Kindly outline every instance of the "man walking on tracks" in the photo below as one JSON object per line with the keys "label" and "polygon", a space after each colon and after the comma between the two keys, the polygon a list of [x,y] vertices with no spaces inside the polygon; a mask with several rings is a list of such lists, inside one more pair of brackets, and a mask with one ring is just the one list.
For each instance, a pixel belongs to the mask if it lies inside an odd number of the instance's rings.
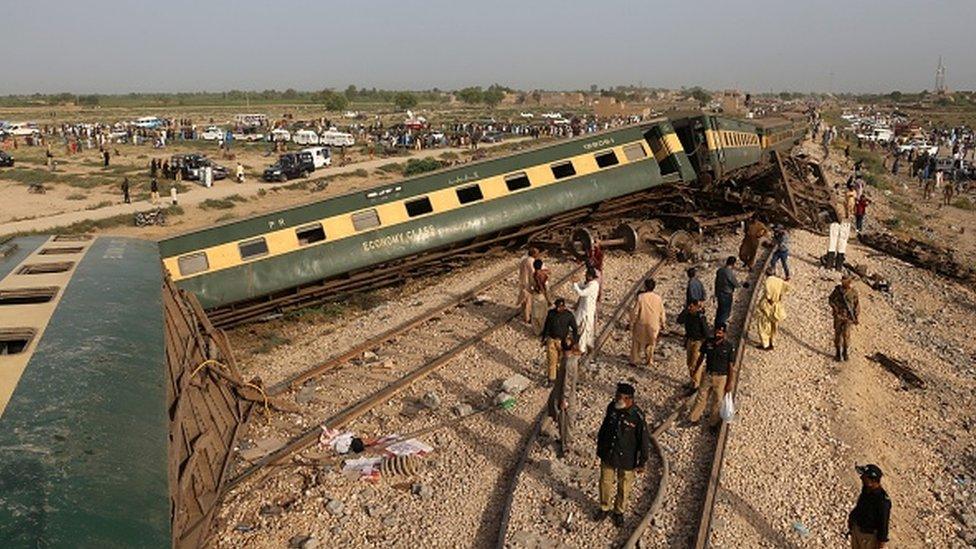
{"label": "man walking on tracks", "polygon": [[533,281],[534,263],[539,254],[539,250],[534,247],[530,247],[526,255],[521,258],[519,264],[519,282],[518,295],[516,307],[521,309],[523,321],[529,323],[531,319],[531,290]]}
{"label": "man walking on tracks", "polygon": [[557,372],[562,356],[562,343],[571,334],[574,341],[579,341],[579,333],[575,317],[567,308],[563,298],[556,298],[555,307],[548,312],[542,332],[542,345],[546,348],[547,362],[547,380],[552,383],[556,380]]}
{"label": "man walking on tracks", "polygon": [[720,422],[719,412],[722,400],[727,390],[727,381],[735,359],[736,351],[735,345],[726,339],[726,327],[723,323],[715,327],[715,335],[703,345],[702,352],[698,360],[698,367],[704,361],[707,378],[702,381],[695,398],[689,417],[690,422],[697,423],[700,419],[706,407],[710,401],[710,415],[709,424],[712,429],[716,429]]}
{"label": "man walking on tracks", "polygon": [[642,471],[648,457],[650,445],[650,438],[644,415],[640,408],[634,404],[635,389],[632,385],[625,383],[618,383],[614,400],[608,406],[597,438],[597,454],[601,461],[599,487],[600,509],[596,516],[596,520],[604,520],[612,512],[612,518],[615,525],[619,527],[624,524],[624,512],[628,505],[636,471]]}
{"label": "man walking on tracks", "polygon": [[728,320],[732,310],[734,290],[739,287],[748,287],[747,281],[741,284],[737,281],[733,267],[736,261],[735,257],[731,256],[727,258],[725,266],[719,269],[716,273],[714,285],[714,290],[717,302],[717,309],[715,321],[715,326],[726,324]]}
{"label": "man walking on tracks", "polygon": [[790,271],[788,266],[789,248],[789,238],[785,228],[781,225],[776,225],[774,229],[773,238],[774,248],[771,260],[771,267],[775,270],[776,263],[781,261],[783,268],[785,281],[790,279]]}
{"label": "man walking on tracks", "polygon": [[851,334],[851,326],[858,324],[860,312],[858,293],[853,286],[853,277],[849,275],[844,275],[840,284],[836,286],[830,295],[828,301],[832,311],[834,331],[835,361],[847,361],[849,357],[849,349]]}
{"label": "man walking on tracks", "polygon": [[678,321],[684,326],[685,334],[686,362],[691,381],[691,389],[696,390],[700,387],[702,372],[699,362],[699,358],[702,346],[708,336],[708,327],[703,303],[697,301],[691,303],[679,316]]}
{"label": "man walking on tracks", "polygon": [[775,271],[772,266],[767,271],[767,276],[764,284],[763,295],[757,304],[755,312],[756,326],[760,341],[760,348],[764,350],[773,350],[773,341],[776,335],[778,322],[786,317],[785,309],[782,303],[782,298],[789,286],[788,282],[775,274]]}
{"label": "man walking on tracks", "polygon": [[563,356],[562,361],[562,366],[559,370],[548,400],[548,415],[557,425],[562,454],[569,451],[572,439],[573,424],[577,408],[576,391],[576,386],[578,375],[578,364],[580,353],[575,341],[570,335],[563,340],[561,347]]}
{"label": "man walking on tracks", "polygon": [[588,267],[583,284],[574,283],[573,287],[579,298],[575,310],[575,318],[580,331],[579,345],[581,353],[587,353],[595,342],[595,335],[596,309],[600,290],[597,270]]}
{"label": "man walking on tracks", "polygon": [[870,464],[862,466],[856,466],[855,469],[861,477],[862,489],[854,509],[848,515],[848,533],[850,537],[852,549],[882,549],[887,546],[888,539],[891,504],[889,497],[881,485],[882,471],[877,465]]}
{"label": "man walking on tracks", "polygon": [[770,232],[764,223],[756,219],[752,219],[746,224],[744,237],[739,249],[739,258],[747,269],[751,270],[754,266],[758,249],[762,238]]}
{"label": "man walking on tracks", "polygon": [[663,301],[660,295],[654,292],[656,285],[655,279],[645,279],[643,292],[638,294],[631,312],[632,347],[630,357],[630,365],[637,366],[640,362],[642,353],[644,353],[647,367],[653,366],[653,356],[659,331],[666,325],[666,316]]}

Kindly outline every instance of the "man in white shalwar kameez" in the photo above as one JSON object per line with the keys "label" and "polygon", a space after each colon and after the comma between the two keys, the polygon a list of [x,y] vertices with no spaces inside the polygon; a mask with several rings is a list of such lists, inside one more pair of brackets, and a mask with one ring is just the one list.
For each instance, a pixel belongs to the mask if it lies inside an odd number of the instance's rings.
{"label": "man in white shalwar kameez", "polygon": [[579,348],[581,353],[589,352],[594,343],[595,337],[595,328],[596,310],[599,292],[599,285],[598,276],[595,270],[588,268],[584,284],[574,283],[573,287],[579,298],[574,313],[575,318],[580,330]]}

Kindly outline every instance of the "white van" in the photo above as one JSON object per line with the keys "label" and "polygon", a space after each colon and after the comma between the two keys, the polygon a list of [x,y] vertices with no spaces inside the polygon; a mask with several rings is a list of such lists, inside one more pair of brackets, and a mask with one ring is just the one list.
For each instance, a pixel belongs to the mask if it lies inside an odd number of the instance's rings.
{"label": "white van", "polygon": [[313,130],[302,129],[292,133],[292,142],[301,145],[317,145],[320,141],[319,137]]}
{"label": "white van", "polygon": [[270,134],[271,140],[276,142],[280,141],[284,141],[286,142],[291,140],[291,133],[287,130],[282,128],[278,128],[271,131]]}
{"label": "white van", "polygon": [[27,136],[41,133],[35,122],[23,122],[21,123],[15,123],[11,124],[5,129],[6,133],[15,136]]}
{"label": "white van", "polygon": [[225,139],[225,132],[220,128],[216,126],[209,126],[201,135],[201,139],[208,141],[217,141]]}
{"label": "white van", "polygon": [[320,147],[313,147],[302,149],[301,152],[306,152],[312,155],[314,166],[316,170],[324,167],[330,166],[332,161],[330,150],[328,147]]}
{"label": "white van", "polygon": [[330,128],[329,130],[323,132],[319,137],[318,144],[334,147],[341,147],[352,146],[356,143],[352,134],[338,131],[334,128]]}

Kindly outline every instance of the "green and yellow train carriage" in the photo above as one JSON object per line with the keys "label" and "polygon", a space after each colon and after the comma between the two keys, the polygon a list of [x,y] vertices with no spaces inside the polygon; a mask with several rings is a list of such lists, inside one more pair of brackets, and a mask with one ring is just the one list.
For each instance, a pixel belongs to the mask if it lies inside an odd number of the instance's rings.
{"label": "green and yellow train carriage", "polygon": [[753,121],[756,125],[762,149],[766,151],[774,150],[784,152],[793,147],[803,136],[805,132],[805,125],[801,120],[782,118],[768,118]]}
{"label": "green and yellow train carriage", "polygon": [[178,286],[194,293],[206,309],[227,306],[341,276],[346,273],[471,241],[481,236],[524,225],[607,200],[647,190],[661,184],[695,180],[695,174],[668,119],[658,119],[637,125],[603,132],[486,161],[443,170],[410,179],[177,236],[160,242],[160,251],[165,268]]}
{"label": "green and yellow train carriage", "polygon": [[690,162],[698,175],[698,181],[705,185],[728,178],[733,172],[758,164],[763,156],[755,125],[749,122],[698,112],[688,114],[672,116],[672,123]]}

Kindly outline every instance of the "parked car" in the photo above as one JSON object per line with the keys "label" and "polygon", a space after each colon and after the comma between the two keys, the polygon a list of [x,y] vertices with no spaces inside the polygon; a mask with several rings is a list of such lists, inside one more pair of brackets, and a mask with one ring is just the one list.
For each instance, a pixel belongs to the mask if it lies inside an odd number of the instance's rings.
{"label": "parked car", "polygon": [[284,141],[286,142],[291,140],[291,133],[287,130],[282,128],[278,128],[271,131],[270,136],[271,136],[271,140],[276,142],[280,141]]}
{"label": "parked car", "polygon": [[14,158],[10,155],[4,151],[0,150],[0,167],[14,167]]}
{"label": "parked car", "polygon": [[312,147],[300,150],[300,152],[312,154],[313,163],[315,169],[326,167],[331,165],[332,160],[330,150],[328,147]]}
{"label": "parked car", "polygon": [[249,131],[249,129],[246,129],[242,132],[237,132],[232,134],[233,139],[244,142],[255,142],[264,140],[265,134],[254,131]]}
{"label": "parked car", "polygon": [[929,152],[927,153],[931,155],[936,154],[939,146],[931,145],[926,141],[922,140],[913,140],[901,145],[898,148],[900,152],[909,152],[913,150],[917,153]]}
{"label": "parked car", "polygon": [[151,129],[155,129],[165,125],[164,121],[157,117],[150,116],[146,117],[140,117],[131,124],[140,128]]}
{"label": "parked car", "polygon": [[208,166],[211,167],[214,180],[218,180],[225,179],[229,173],[226,167],[216,164],[210,159],[203,155],[197,154],[178,154],[171,157],[169,165],[169,172],[162,175],[167,178],[174,178],[177,170],[181,171],[183,180],[200,180],[201,176],[201,169]]}
{"label": "parked car", "polygon": [[14,123],[9,125],[5,130],[7,134],[20,137],[39,134],[40,132],[35,123],[25,122],[27,123]]}
{"label": "parked car", "polygon": [[315,145],[319,144],[319,137],[313,130],[302,129],[294,132],[291,137],[291,141],[299,145]]}
{"label": "parked car", "polygon": [[329,128],[329,130],[322,132],[319,136],[318,144],[333,147],[341,147],[352,146],[355,144],[355,140],[352,134],[338,131],[334,128]]}
{"label": "parked car", "polygon": [[504,139],[504,134],[500,132],[489,132],[484,134],[481,140],[484,143],[498,143]]}
{"label": "parked car", "polygon": [[313,157],[311,153],[303,151],[295,153],[287,153],[280,156],[278,162],[266,168],[263,174],[264,181],[276,181],[281,182],[292,179],[307,177],[315,168]]}
{"label": "parked car", "polygon": [[208,141],[216,141],[221,140],[225,138],[225,131],[220,128],[216,126],[209,126],[201,135],[201,139]]}

